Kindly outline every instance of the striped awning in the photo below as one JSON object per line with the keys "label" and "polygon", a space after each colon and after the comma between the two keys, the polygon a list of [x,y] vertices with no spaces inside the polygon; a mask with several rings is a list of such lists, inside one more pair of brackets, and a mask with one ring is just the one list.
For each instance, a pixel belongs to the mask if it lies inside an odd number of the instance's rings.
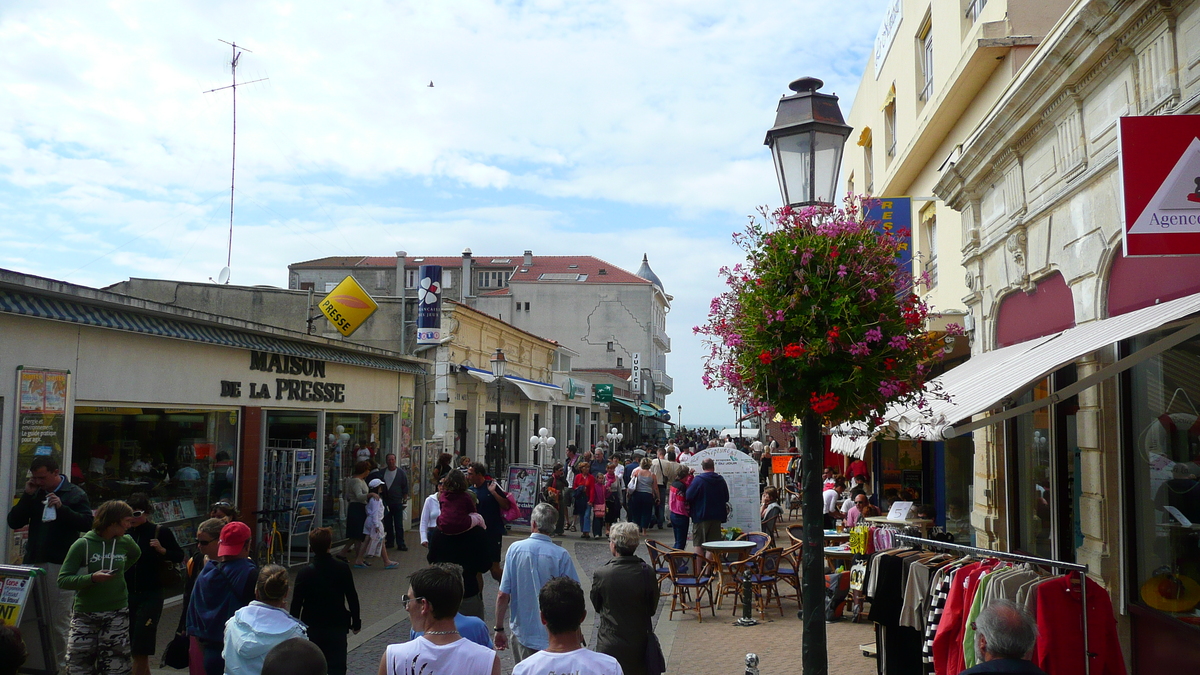
{"label": "striped awning", "polygon": [[356,366],[413,374],[425,374],[424,368],[399,359],[391,359],[380,355],[341,349],[191,322],[122,310],[99,307],[81,303],[0,289],[0,313],[4,313],[194,342],[220,346],[276,353]]}

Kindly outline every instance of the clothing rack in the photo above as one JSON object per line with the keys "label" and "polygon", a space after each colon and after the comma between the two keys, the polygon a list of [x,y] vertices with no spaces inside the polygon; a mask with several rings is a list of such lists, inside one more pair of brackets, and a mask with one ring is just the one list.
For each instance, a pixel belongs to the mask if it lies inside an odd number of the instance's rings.
{"label": "clothing rack", "polygon": [[1090,661],[1091,655],[1089,647],[1087,594],[1087,580],[1088,566],[1084,564],[1071,563],[1021,554],[999,552],[983,548],[934,540],[903,534],[897,534],[892,536],[897,544],[909,544],[925,548],[946,550],[1016,562],[1020,562],[1056,568],[1060,570],[1080,572],[1081,603],[1082,607],[1082,630],[1084,657],[1084,674],[1090,675]]}

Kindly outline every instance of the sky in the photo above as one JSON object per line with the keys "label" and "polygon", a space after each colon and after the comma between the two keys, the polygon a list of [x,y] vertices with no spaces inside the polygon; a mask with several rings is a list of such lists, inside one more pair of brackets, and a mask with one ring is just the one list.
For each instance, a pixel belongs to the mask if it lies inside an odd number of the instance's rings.
{"label": "sky", "polygon": [[[735,418],[725,391],[706,391],[700,381],[704,345],[691,329],[705,321],[710,300],[724,289],[717,269],[743,260],[730,238],[759,207],[780,204],[777,182],[763,138],[790,80],[807,75],[820,77],[848,113],[883,13],[885,0],[723,0],[642,0],[381,2],[65,1],[5,0],[0,6],[0,212],[0,267],[96,288],[134,277],[203,281],[217,277],[229,257],[232,284],[286,286],[288,263],[334,255],[457,255],[467,246],[480,255],[587,254],[635,272],[644,253],[674,299],[666,327],[674,345],[667,364],[676,386],[666,405],[683,425],[723,426]],[[230,85],[232,48],[220,39],[244,47],[237,69],[237,91],[237,148],[232,247],[229,243],[233,100]]]}

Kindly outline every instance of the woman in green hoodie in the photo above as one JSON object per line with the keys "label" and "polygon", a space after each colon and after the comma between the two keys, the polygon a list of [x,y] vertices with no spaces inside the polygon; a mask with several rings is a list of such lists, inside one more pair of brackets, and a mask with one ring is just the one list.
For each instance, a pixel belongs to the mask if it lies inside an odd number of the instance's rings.
{"label": "woman in green hoodie", "polygon": [[67,655],[67,675],[124,675],[130,673],[132,667],[129,634],[128,596],[124,573],[137,562],[141,552],[137,544],[126,532],[133,520],[133,510],[126,502],[114,500],[103,503],[95,511],[92,529],[72,544],[64,560],[57,582],[60,588],[76,591],[68,638]]}

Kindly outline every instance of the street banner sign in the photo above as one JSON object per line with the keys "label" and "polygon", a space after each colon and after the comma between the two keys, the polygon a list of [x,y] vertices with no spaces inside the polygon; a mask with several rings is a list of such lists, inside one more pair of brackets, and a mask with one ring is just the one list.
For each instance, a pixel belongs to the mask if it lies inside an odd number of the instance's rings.
{"label": "street banner sign", "polygon": [[419,272],[417,323],[417,344],[437,344],[442,340],[441,317],[442,269],[441,265],[420,265]]}
{"label": "street banner sign", "polygon": [[631,368],[632,370],[630,382],[630,389],[634,396],[639,397],[642,395],[642,379],[640,357],[640,353],[633,353],[631,356]]}
{"label": "street banner sign", "polygon": [[1125,256],[1172,256],[1200,254],[1200,115],[1164,115],[1120,118],[1118,127],[1119,159],[1122,205],[1121,210]]}
{"label": "street banner sign", "polygon": [[912,291],[911,279],[914,275],[913,269],[912,230],[912,198],[907,196],[871,198],[866,202],[865,220],[875,222],[878,230],[882,233],[889,233],[901,240],[902,244],[901,251],[897,258],[897,267],[904,276],[910,279],[909,287],[898,291],[898,295],[906,295]]}
{"label": "street banner sign", "polygon": [[343,336],[349,337],[378,309],[378,305],[357,282],[352,276],[346,276],[319,304],[319,309]]}

